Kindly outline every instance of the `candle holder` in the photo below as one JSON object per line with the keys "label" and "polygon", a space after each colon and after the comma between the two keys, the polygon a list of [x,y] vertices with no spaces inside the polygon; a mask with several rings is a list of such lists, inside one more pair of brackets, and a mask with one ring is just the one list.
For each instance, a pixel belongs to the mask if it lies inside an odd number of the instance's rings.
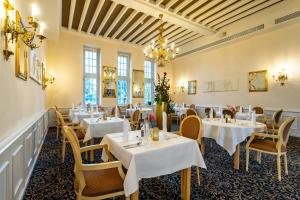
{"label": "candle holder", "polygon": [[152,129],[152,140],[155,141],[159,141],[159,129],[156,127]]}

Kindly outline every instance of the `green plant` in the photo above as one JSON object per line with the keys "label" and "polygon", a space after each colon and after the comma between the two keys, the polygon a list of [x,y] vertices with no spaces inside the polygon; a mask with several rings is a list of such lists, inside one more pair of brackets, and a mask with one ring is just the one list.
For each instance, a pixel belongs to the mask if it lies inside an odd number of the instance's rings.
{"label": "green plant", "polygon": [[167,74],[165,71],[162,78],[158,73],[158,80],[157,84],[153,84],[155,85],[154,100],[155,101],[157,105],[161,105],[163,101],[167,106],[167,111],[165,111],[169,114],[174,112],[174,107],[172,103],[173,102],[171,97],[169,93],[170,87],[170,83],[169,85],[170,79],[167,78]]}

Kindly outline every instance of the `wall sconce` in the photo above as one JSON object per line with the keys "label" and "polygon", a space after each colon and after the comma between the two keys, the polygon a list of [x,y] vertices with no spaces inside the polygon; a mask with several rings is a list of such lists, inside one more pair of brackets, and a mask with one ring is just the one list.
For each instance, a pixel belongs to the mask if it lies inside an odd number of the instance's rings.
{"label": "wall sconce", "polygon": [[288,79],[287,72],[286,74],[285,69],[283,69],[277,74],[279,75],[273,75],[273,79],[277,82],[279,82],[281,86],[283,86],[287,83]]}
{"label": "wall sconce", "polygon": [[42,89],[45,89],[49,84],[53,84],[55,80],[55,75],[51,70],[50,73],[47,73],[44,64],[42,67]]}
{"label": "wall sconce", "polygon": [[[32,49],[38,48],[42,45],[42,41],[47,38],[43,35],[44,28],[44,24],[42,22],[41,25],[36,17],[36,13],[37,9],[34,5],[32,8],[32,16],[28,16],[28,22],[30,26],[26,27],[19,27],[18,29],[18,26],[15,21],[11,20],[9,16],[9,11],[15,10],[13,6],[10,4],[9,0],[4,0],[3,6],[4,4],[5,14],[4,25],[2,31],[4,35],[5,40],[3,53],[6,61],[8,60],[10,56],[14,54],[13,52],[8,49],[8,44],[9,42],[16,43],[19,38],[19,36],[26,45]],[[37,37],[39,40],[39,44],[34,43],[34,39]],[[36,31],[40,26],[39,32],[37,35]]]}
{"label": "wall sconce", "polygon": [[185,91],[185,86],[184,82],[181,82],[178,86],[178,88],[179,92],[184,93]]}

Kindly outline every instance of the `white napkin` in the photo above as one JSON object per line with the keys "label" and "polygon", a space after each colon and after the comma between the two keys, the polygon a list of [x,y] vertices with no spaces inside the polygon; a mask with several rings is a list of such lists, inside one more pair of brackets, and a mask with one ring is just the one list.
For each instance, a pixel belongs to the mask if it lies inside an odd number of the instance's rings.
{"label": "white napkin", "polygon": [[74,103],[72,103],[72,109],[76,108],[75,107]]}
{"label": "white napkin", "polygon": [[241,107],[240,105],[239,113],[242,113],[243,109],[242,105]]}
{"label": "white napkin", "polygon": [[116,105],[115,110],[115,118],[118,118],[118,107]]}
{"label": "white napkin", "polygon": [[252,112],[251,117],[251,121],[253,126],[257,125],[256,124],[256,113],[254,112]]}
{"label": "white napkin", "polygon": [[163,131],[166,132],[167,132],[167,116],[166,112],[163,112]]}
{"label": "white napkin", "polygon": [[222,114],[223,109],[220,105],[219,109],[219,113]]}
{"label": "white napkin", "polygon": [[186,107],[185,106],[184,101],[182,104],[182,108]]}
{"label": "white napkin", "polygon": [[252,105],[249,105],[248,112],[251,113],[252,111]]}
{"label": "white napkin", "polygon": [[210,114],[209,115],[210,119],[213,119],[213,108],[210,108]]}
{"label": "white napkin", "polygon": [[128,119],[124,119],[123,124],[123,140],[124,142],[128,142],[128,133],[130,126]]}

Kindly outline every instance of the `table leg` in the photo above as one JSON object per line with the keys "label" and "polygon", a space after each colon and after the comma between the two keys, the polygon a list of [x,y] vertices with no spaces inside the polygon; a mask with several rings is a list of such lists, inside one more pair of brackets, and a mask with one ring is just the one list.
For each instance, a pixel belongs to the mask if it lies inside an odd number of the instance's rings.
{"label": "table leg", "polygon": [[190,200],[190,192],[191,182],[190,184],[191,178],[191,168],[186,168],[188,169],[183,169],[181,172],[181,198],[184,200]]}
{"label": "table leg", "polygon": [[236,150],[234,154],[234,168],[238,170],[239,170],[240,158],[240,145],[239,143],[236,147]]}
{"label": "table leg", "polygon": [[131,195],[131,200],[138,200],[139,198],[139,190],[136,191],[136,192]]}
{"label": "table leg", "polygon": [[254,151],[254,158],[260,165],[261,163],[261,153],[256,151]]}
{"label": "table leg", "polygon": [[205,154],[205,147],[204,138],[201,138],[201,144],[200,144],[202,156],[203,155]]}

